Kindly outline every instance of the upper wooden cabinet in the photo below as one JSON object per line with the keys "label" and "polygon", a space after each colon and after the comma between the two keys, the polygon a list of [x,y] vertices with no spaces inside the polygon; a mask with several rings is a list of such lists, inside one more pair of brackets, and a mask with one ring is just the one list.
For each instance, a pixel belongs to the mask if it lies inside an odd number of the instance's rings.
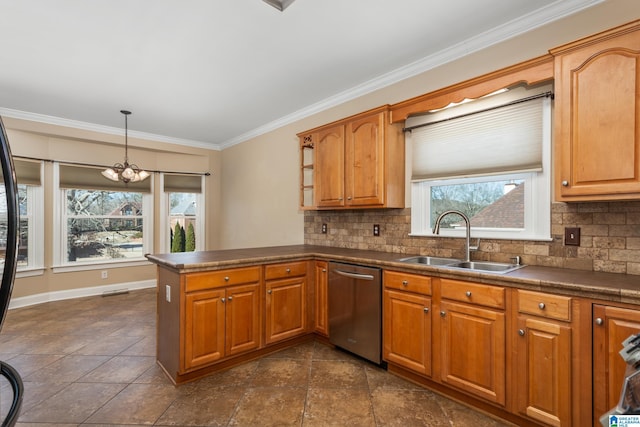
{"label": "upper wooden cabinet", "polygon": [[555,152],[555,199],[562,201],[640,199],[640,20],[624,26],[551,50],[554,56],[555,98],[554,136]]}
{"label": "upper wooden cabinet", "polygon": [[[301,208],[306,209],[375,208],[404,208],[405,171],[404,166],[404,140],[400,125],[390,125],[388,107],[385,106],[299,134],[301,151]],[[310,160],[304,151],[311,149],[314,154]],[[313,178],[309,178],[309,171],[313,171]]]}

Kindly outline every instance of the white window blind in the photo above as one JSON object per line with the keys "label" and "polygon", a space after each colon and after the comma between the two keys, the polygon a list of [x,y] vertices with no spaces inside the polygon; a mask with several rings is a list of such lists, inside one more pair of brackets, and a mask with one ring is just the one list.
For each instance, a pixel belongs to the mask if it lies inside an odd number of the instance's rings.
{"label": "white window blind", "polygon": [[[541,97],[521,102],[499,107],[451,118],[441,119],[442,115],[435,114],[431,117],[421,120],[424,125],[411,131],[412,151],[412,181],[484,175],[499,173],[542,170],[543,104],[547,98]],[[492,100],[494,104],[501,99]]]}

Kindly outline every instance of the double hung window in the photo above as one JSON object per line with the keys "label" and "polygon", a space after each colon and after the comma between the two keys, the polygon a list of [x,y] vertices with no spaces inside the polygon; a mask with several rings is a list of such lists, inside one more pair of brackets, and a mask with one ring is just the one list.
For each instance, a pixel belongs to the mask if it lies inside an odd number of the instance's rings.
{"label": "double hung window", "polygon": [[161,203],[165,220],[163,225],[162,246],[162,252],[186,252],[204,249],[204,204],[203,189],[205,180],[203,176],[199,175],[169,174],[165,172],[162,176],[162,184],[163,190]]}

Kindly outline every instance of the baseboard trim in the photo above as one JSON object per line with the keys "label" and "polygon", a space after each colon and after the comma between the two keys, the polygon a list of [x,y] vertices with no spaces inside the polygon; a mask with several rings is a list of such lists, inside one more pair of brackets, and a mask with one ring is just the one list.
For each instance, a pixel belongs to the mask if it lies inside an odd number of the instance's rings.
{"label": "baseboard trim", "polygon": [[136,290],[156,287],[156,279],[122,283],[91,287],[56,291],[14,298],[10,299],[9,309],[20,308],[43,303],[84,297],[101,295],[105,293],[113,293],[125,290]]}

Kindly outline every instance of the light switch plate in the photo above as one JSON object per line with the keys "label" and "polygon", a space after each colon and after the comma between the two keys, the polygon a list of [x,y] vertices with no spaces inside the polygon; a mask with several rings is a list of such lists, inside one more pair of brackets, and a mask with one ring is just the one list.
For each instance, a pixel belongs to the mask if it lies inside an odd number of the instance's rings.
{"label": "light switch plate", "polygon": [[580,246],[580,228],[574,227],[566,227],[565,230],[565,245]]}

